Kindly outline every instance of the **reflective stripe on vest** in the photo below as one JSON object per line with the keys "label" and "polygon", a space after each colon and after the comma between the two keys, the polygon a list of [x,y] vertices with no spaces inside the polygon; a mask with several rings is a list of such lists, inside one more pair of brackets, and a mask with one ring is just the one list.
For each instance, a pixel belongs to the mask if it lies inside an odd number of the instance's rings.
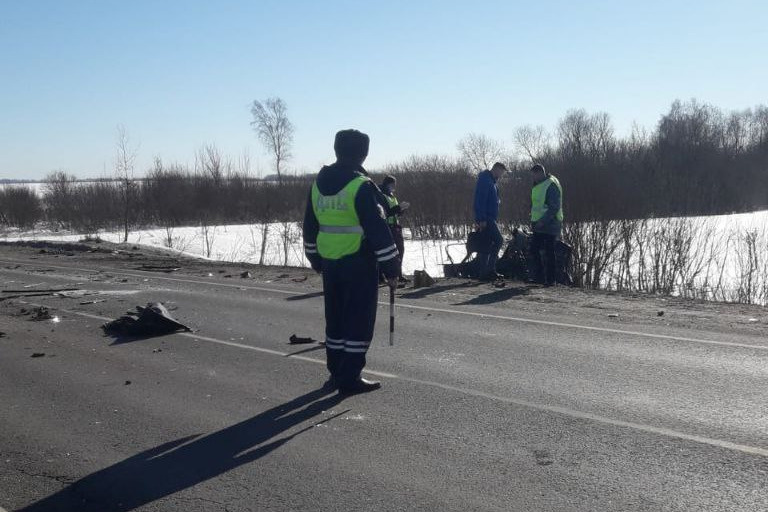
{"label": "reflective stripe on vest", "polygon": [[322,258],[336,260],[359,251],[363,236],[363,230],[360,224],[355,207],[355,198],[361,185],[370,180],[366,177],[358,176],[350,181],[343,189],[336,194],[327,196],[320,193],[316,182],[312,187],[312,203],[314,212],[319,224],[319,230],[317,238],[317,250]]}
{"label": "reflective stripe on vest", "polygon": [[[396,197],[387,195],[385,195],[390,209],[396,207],[399,203]],[[386,220],[389,225],[398,225],[398,219],[396,215],[390,215]]]}
{"label": "reflective stripe on vest", "polygon": [[563,218],[562,201],[562,188],[558,179],[553,176],[549,176],[548,178],[533,187],[531,193],[531,222],[536,222],[542,219],[548,210],[546,203],[546,194],[550,185],[554,184],[560,190],[561,196],[561,205],[556,215],[556,219],[562,222]]}

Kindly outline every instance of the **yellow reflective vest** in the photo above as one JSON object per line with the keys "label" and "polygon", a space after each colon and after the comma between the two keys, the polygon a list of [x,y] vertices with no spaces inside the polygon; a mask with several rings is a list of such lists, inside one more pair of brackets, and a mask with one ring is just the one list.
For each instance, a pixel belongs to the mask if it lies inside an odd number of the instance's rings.
{"label": "yellow reflective vest", "polygon": [[350,181],[343,189],[336,194],[327,196],[320,193],[316,181],[313,185],[311,193],[313,210],[318,221],[319,229],[317,240],[317,250],[321,257],[325,259],[336,260],[359,251],[364,233],[355,208],[355,198],[361,186],[370,179],[361,175]]}
{"label": "yellow reflective vest", "polygon": [[554,184],[560,190],[561,198],[561,202],[560,207],[556,215],[556,219],[561,222],[563,221],[562,198],[562,188],[558,179],[554,176],[550,176],[543,181],[532,188],[531,195],[531,222],[536,222],[542,219],[548,210],[546,203],[546,193],[550,185]]}

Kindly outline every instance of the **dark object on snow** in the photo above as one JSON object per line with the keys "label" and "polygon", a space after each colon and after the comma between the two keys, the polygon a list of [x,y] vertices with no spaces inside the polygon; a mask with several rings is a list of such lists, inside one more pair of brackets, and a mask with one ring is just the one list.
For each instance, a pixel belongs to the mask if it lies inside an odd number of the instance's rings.
{"label": "dark object on snow", "polygon": [[480,252],[483,253],[490,253],[493,242],[490,229],[484,229],[479,231],[474,231],[468,234],[466,245],[468,253]]}
{"label": "dark object on snow", "polygon": [[420,288],[433,286],[435,284],[435,280],[425,271],[421,270],[415,270],[414,273],[413,284],[413,288]]}
{"label": "dark object on snow", "polygon": [[6,336],[6,333],[1,331],[0,332],[0,338],[2,338]]}
{"label": "dark object on snow", "polygon": [[660,317],[664,316],[665,312],[662,310],[661,310],[657,312],[657,316]]}
{"label": "dark object on snow", "polygon": [[32,358],[36,358],[43,357],[47,354],[43,353],[38,353],[36,352],[31,355]]}
{"label": "dark object on snow", "polygon": [[[503,254],[498,260],[496,266],[497,272],[505,278],[521,280],[536,280],[538,276],[534,276],[530,269],[533,267],[529,250],[531,234],[521,229],[515,228],[512,233],[512,238],[508,240]],[[467,255],[461,262],[455,263],[446,249],[450,263],[443,265],[445,277],[471,278],[476,279],[480,277],[478,274],[475,253],[482,252],[485,243],[480,232],[472,232],[468,237],[466,244]],[[573,284],[570,271],[572,248],[558,239],[555,243],[555,281],[569,286]]]}
{"label": "dark object on snow", "polygon": [[315,343],[318,341],[310,337],[299,337],[295,335],[297,334],[292,334],[289,339],[290,344],[304,344]]}
{"label": "dark object on snow", "polygon": [[142,336],[151,336],[168,334],[182,330],[188,332],[192,331],[189,327],[175,320],[161,303],[148,303],[146,307],[136,306],[137,313],[129,312],[128,314],[105,324],[101,328],[108,334],[119,335]]}
{"label": "dark object on snow", "polygon": [[249,271],[245,271],[240,274],[240,277],[245,279],[246,278],[251,278],[252,276],[250,272]]}

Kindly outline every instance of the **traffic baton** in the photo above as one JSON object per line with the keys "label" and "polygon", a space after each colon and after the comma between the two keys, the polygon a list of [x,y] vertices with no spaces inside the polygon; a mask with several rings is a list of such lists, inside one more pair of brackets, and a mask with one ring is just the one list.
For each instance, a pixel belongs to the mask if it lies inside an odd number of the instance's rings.
{"label": "traffic baton", "polygon": [[394,339],[394,326],[395,322],[394,311],[394,304],[395,298],[394,287],[390,287],[390,302],[389,300],[390,309],[389,313],[390,313],[389,339],[389,345],[393,347]]}

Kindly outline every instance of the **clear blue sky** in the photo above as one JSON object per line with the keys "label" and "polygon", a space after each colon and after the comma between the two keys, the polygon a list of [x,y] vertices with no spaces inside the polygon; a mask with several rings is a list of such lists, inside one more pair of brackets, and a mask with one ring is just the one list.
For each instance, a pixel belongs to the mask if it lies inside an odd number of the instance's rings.
{"label": "clear blue sky", "polygon": [[296,130],[293,169],[310,172],[332,159],[332,137],[337,129],[352,127],[368,132],[373,140],[367,167],[375,168],[415,153],[454,153],[457,140],[469,132],[480,132],[511,144],[512,129],[521,124],[542,124],[550,128],[571,108],[609,112],[619,135],[628,131],[633,121],[652,129],[673,100],[694,98],[731,110],[768,102],[768,3],[761,1],[482,1],[270,1],[84,1],[0,0],[0,178],[40,178],[53,169],[63,169],[82,177],[102,175],[113,167],[117,124],[123,124],[138,147],[137,174],[142,174],[157,154],[167,162],[193,163],[195,150],[210,142],[234,158],[247,149],[255,166],[268,173],[270,162],[250,129],[250,102],[276,95],[286,100]]}

